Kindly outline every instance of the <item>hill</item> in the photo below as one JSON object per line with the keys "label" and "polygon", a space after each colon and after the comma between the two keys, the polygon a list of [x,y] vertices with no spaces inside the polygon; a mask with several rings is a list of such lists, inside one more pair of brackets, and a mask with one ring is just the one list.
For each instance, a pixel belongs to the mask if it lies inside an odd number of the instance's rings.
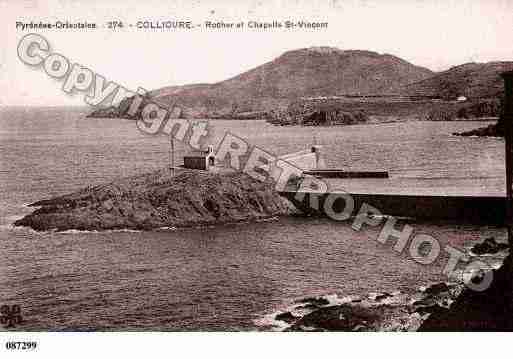
{"label": "hill", "polygon": [[360,50],[344,50],[328,47],[314,47],[290,51],[271,61],[234,77],[218,83],[168,87],[152,91],[149,96],[155,101],[163,104],[176,103],[183,111],[183,117],[191,118],[242,117],[246,114],[250,117],[262,112],[286,107],[291,101],[301,97],[330,96],[344,94],[376,94],[396,92],[408,84],[426,79],[434,75],[432,71],[412,64],[404,60],[392,55]]}
{"label": "hill", "polygon": [[468,99],[497,98],[502,96],[504,87],[500,73],[513,70],[513,62],[490,62],[488,63],[469,63],[454,67],[446,71],[437,74],[429,78],[407,85],[400,90],[402,94],[410,96],[420,96],[435,97],[447,100],[454,100],[461,96],[467,97]]}
{"label": "hill", "polygon": [[167,103],[173,100],[187,109],[193,117],[202,112],[214,115],[260,111],[268,111],[300,97],[321,96],[342,94],[379,93],[393,91],[406,84],[424,79],[434,74],[429,70],[415,66],[392,55],[382,55],[374,52],[357,50],[344,51],[333,48],[308,48],[286,52],[276,59],[235,77],[209,86],[205,85],[174,91],[170,94],[166,91],[157,91],[154,97],[158,100]]}

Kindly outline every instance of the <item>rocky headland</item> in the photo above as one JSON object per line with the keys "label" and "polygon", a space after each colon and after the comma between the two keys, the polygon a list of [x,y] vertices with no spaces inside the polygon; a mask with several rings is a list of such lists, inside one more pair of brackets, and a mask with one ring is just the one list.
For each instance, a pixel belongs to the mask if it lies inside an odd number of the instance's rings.
{"label": "rocky headland", "polygon": [[180,227],[216,224],[263,219],[288,213],[291,209],[287,202],[276,192],[272,183],[259,182],[242,173],[224,173],[220,174],[191,170],[178,170],[174,176],[168,168],[153,172],[119,179],[110,183],[86,188],[70,194],[36,202],[29,206],[38,207],[34,212],[15,222],[14,226],[25,226],[40,231],[55,230],[59,231],[70,230],[98,230],[125,229],[148,230],[166,227]]}
{"label": "rocky headland", "polygon": [[355,97],[323,97],[297,100],[293,102],[284,110],[270,112],[268,122],[277,125],[329,126],[335,125],[371,124],[387,122],[399,122],[411,120],[432,121],[475,120],[498,118],[500,114],[500,101],[496,99],[488,99],[461,101],[448,101],[433,99],[419,99],[398,96],[382,97],[371,97],[373,98]]}
{"label": "rocky headland", "polygon": [[354,110],[346,109],[344,105],[335,101],[306,101],[302,100],[291,103],[285,111],[271,111],[271,119],[267,121],[272,124],[283,126],[291,125],[314,126],[322,126],[345,125],[368,123],[370,119],[363,110]]}

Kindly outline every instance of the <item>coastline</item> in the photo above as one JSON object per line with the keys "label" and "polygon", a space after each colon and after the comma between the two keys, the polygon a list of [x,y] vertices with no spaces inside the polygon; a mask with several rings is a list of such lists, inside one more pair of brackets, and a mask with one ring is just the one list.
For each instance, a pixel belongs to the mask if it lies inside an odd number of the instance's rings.
{"label": "coastline", "polygon": [[416,289],[413,293],[391,292],[375,292],[364,295],[353,295],[340,297],[335,294],[304,298],[296,300],[290,305],[261,319],[257,324],[270,326],[276,330],[290,332],[318,332],[385,331],[394,332],[419,330],[426,319],[435,313],[448,311],[453,303],[463,291],[463,284],[451,282],[440,282]]}
{"label": "coastline", "polygon": [[[508,253],[499,267],[492,270],[493,280],[489,288],[480,292],[469,289],[461,279],[432,283],[424,287],[419,287],[411,293],[393,292],[376,292],[365,295],[356,295],[340,297],[336,294],[332,294],[298,299],[286,307],[265,316],[256,323],[261,326],[280,331],[320,332],[331,331],[390,331],[394,332],[431,331],[513,331],[513,286],[511,278],[512,256]],[[487,255],[499,253],[493,250],[479,254],[473,254],[473,251],[494,238],[475,244],[469,253],[484,259]],[[474,275],[469,280],[477,284],[483,276]],[[500,251],[508,251],[502,244],[494,242],[501,247]]]}
{"label": "coastline", "polygon": [[502,125],[498,122],[488,126],[475,129],[468,131],[457,133],[452,134],[456,136],[469,137],[504,137],[504,130]]}

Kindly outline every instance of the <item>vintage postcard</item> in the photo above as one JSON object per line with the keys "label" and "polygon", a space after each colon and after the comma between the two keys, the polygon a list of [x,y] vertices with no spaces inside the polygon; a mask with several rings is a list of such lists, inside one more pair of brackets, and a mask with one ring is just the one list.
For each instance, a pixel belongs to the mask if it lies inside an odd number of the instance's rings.
{"label": "vintage postcard", "polygon": [[[512,188],[513,178],[513,2],[504,0],[476,1],[331,0],[327,1],[275,0],[164,1],[0,0],[1,39],[0,78],[0,314],[2,353],[50,351],[50,343],[67,337],[80,353],[95,347],[80,342],[110,336],[131,345],[153,333],[163,339],[210,331],[210,336],[195,336],[189,347],[204,348],[221,331],[223,340],[251,331],[238,345],[247,348],[263,338],[291,338],[299,346],[325,338],[379,351],[367,332],[417,332],[414,341],[426,338],[421,332],[508,332],[513,330]],[[359,332],[348,337],[325,332]]]}

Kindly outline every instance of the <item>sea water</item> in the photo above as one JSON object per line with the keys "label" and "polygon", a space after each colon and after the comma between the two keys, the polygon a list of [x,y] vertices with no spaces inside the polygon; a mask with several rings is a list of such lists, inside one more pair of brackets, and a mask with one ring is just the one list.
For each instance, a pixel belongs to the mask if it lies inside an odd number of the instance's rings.
{"label": "sea water", "polygon": [[[350,222],[335,222],[324,218],[286,217],[259,222],[181,229],[170,228],[144,232],[124,230],[101,232],[74,231],[38,233],[27,228],[12,228],[12,222],[33,210],[27,204],[126,176],[157,169],[170,164],[169,138],[143,135],[130,120],[86,118],[87,108],[9,108],[0,110],[0,303],[21,305],[24,321],[19,330],[259,330],[265,316],[301,298],[326,294],[359,295],[380,291],[413,291],[430,283],[448,280],[441,272],[448,260],[445,252],[431,265],[418,264],[405,253],[398,255],[391,246],[377,242],[379,227],[354,232]],[[213,143],[220,140],[225,131],[229,131],[274,154],[284,154],[305,149],[315,141],[320,144],[328,166],[356,170],[388,170],[391,178],[386,186],[372,180],[351,182],[360,191],[391,191],[498,194],[504,193],[504,143],[502,139],[454,137],[451,133],[486,126],[490,122],[410,122],[332,127],[276,127],[261,121],[235,121],[211,120],[208,126],[214,130]],[[506,236],[502,228],[456,224],[411,223],[416,232],[434,235],[443,245],[448,244],[465,251],[474,243],[492,235],[501,240]],[[177,160],[186,152],[185,146],[175,144]]]}

